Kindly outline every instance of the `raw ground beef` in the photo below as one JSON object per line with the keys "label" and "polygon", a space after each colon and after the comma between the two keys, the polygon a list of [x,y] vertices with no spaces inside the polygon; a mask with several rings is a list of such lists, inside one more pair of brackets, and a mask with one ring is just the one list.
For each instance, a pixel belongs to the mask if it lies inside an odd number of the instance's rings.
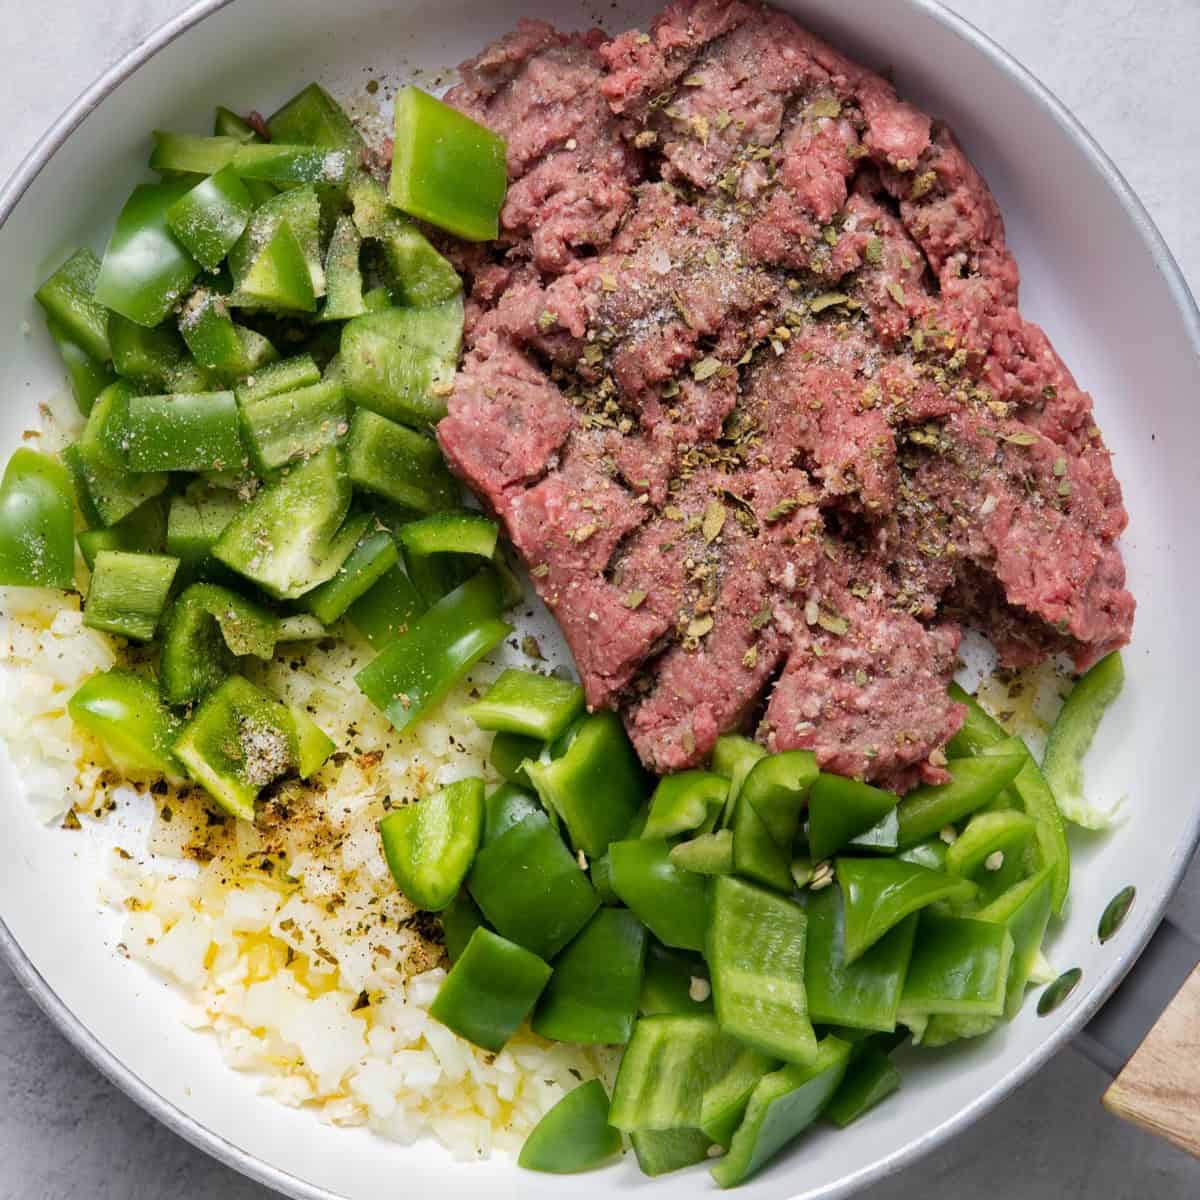
{"label": "raw ground beef", "polygon": [[898,788],[944,778],[939,752],[964,715],[946,696],[963,623],[989,633],[1007,665],[1068,651],[1079,670],[1128,640],[1134,612],[1116,542],[1127,516],[1090,403],[1041,331],[1018,312],[1018,274],[994,199],[947,128],[897,98],[891,86],[770,8],[737,0],[677,0],[645,32],[566,34],[530,21],[465,65],[449,101],[507,138],[510,182],[497,243],[462,254],[469,277],[467,354],[438,437],[451,465],[499,517],[567,636],[592,707],[618,707],[645,763],[660,772],[699,763],[722,731],[753,725],[771,748],[812,748],[824,767]]}

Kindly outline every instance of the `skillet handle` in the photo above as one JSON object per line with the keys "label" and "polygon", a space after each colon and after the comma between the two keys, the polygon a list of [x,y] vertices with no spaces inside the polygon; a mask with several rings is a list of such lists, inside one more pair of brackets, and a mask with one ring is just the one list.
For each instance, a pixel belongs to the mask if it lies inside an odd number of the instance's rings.
{"label": "skillet handle", "polygon": [[1103,1105],[1115,1115],[1132,1122],[1200,1158],[1200,964],[1193,971],[1103,1097]]}
{"label": "skillet handle", "polygon": [[1103,1097],[1104,1106],[1116,1115],[1166,1139],[1200,1158],[1200,965],[1200,942],[1171,921],[1165,919],[1119,988],[1076,1039],[1077,1048],[1116,1078]]}

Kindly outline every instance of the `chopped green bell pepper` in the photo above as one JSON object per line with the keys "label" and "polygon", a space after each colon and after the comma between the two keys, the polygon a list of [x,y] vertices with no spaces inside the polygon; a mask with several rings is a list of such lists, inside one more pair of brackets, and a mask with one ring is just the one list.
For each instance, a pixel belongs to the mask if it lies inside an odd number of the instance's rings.
{"label": "chopped green bell pepper", "polygon": [[754,1174],[781,1149],[815,1121],[840,1086],[850,1061],[851,1046],[832,1036],[828,1036],[819,1043],[815,1057],[809,1065],[790,1064],[763,1077],[752,1092],[743,1120],[734,1135],[728,1153],[712,1167],[712,1176],[722,1188],[736,1186]]}
{"label": "chopped green bell pepper", "polygon": [[226,136],[234,138],[240,142],[259,142],[263,140],[261,136],[248,121],[225,106],[217,106],[214,115],[213,134],[219,136]]}
{"label": "chopped green bell pepper", "polygon": [[68,589],[74,586],[74,511],[72,481],[68,470],[55,458],[21,446],[10,456],[0,487],[0,586],[30,586]]}
{"label": "chopped green bell pepper", "polygon": [[388,199],[401,210],[467,240],[482,241],[496,238],[507,184],[505,140],[419,88],[408,86],[397,93],[395,102],[393,152]]}
{"label": "chopped green bell pepper", "polygon": [[814,861],[824,860],[846,847],[851,841],[875,827],[892,813],[898,802],[897,794],[855,780],[823,772],[813,785],[808,802],[808,838],[810,854]]}
{"label": "chopped green bell pepper", "polygon": [[35,292],[35,297],[44,310],[49,320],[56,324],[70,341],[78,346],[95,362],[102,365],[112,357],[108,339],[108,312],[103,303],[96,299],[95,292],[100,272],[100,262],[89,248],[83,248],[74,252]]}
{"label": "chopped green bell pepper", "polygon": [[750,739],[737,734],[726,734],[719,737],[714,747],[711,763],[711,771],[730,779],[729,794],[720,824],[725,825],[731,824],[743,783],[752,768],[767,752],[762,746]]}
{"label": "chopped green bell pepper", "polygon": [[500,776],[506,780],[526,786],[531,786],[524,771],[524,763],[528,760],[535,760],[540,756],[543,746],[540,740],[502,732],[496,733],[489,755],[489,760]]}
{"label": "chopped green bell pepper", "polygon": [[542,812],[527,815],[479,851],[467,881],[469,891],[491,925],[508,938],[546,958],[552,958],[586,925],[601,904],[587,877]]}
{"label": "chopped green bell pepper", "polygon": [[368,313],[346,323],[341,334],[341,361],[349,394],[356,403],[387,418],[416,425],[432,424],[444,417],[461,346],[463,304],[460,295],[452,299],[427,308],[392,308]]}
{"label": "chopped green bell pepper", "polygon": [[452,964],[458,961],[470,940],[475,930],[485,924],[483,915],[464,887],[440,914],[443,930],[444,942],[448,958]]}
{"label": "chopped green bell pepper", "polygon": [[976,894],[976,886],[969,881],[896,859],[866,859],[839,857],[835,864],[836,876],[842,892],[845,922],[845,962],[853,964],[888,931],[912,913],[942,900],[966,901]]}
{"label": "chopped green bell pepper", "polygon": [[679,869],[670,861],[668,843],[661,839],[632,839],[612,843],[609,849],[612,889],[662,943],[675,948],[703,951],[709,924],[709,881],[704,877]]}
{"label": "chopped green bell pepper", "polygon": [[115,763],[125,772],[176,776],[180,770],[171,750],[180,722],[161,703],[152,682],[127,670],[114,668],[91,676],[74,692],[67,704],[67,711],[74,722],[101,741]]}
{"label": "chopped green bell pepper", "polygon": [[185,343],[176,328],[171,323],[148,329],[129,320],[114,312],[109,319],[109,336],[115,370],[118,375],[138,385],[138,390],[203,391],[211,385],[211,375],[190,357]]}
{"label": "chopped green bell pepper", "polygon": [[705,1161],[713,1139],[698,1129],[632,1131],[629,1135],[641,1172],[651,1178]]}
{"label": "chopped green bell pepper", "polygon": [[851,839],[845,846],[848,850],[866,853],[895,854],[899,849],[899,821],[894,808],[874,826]]}
{"label": "chopped green bell pepper", "polygon": [[973,915],[979,920],[1003,924],[1012,937],[1014,949],[1008,973],[1004,1014],[1009,1020],[1016,1016],[1022,1004],[1025,990],[1040,952],[1052,908],[1053,888],[1053,870],[1045,868],[1035,875],[1019,882]]}
{"label": "chopped green bell pepper", "polygon": [[240,403],[241,428],[255,466],[260,474],[267,474],[291,461],[307,457],[345,437],[350,427],[350,414],[343,385],[339,381],[329,380],[310,386],[290,390],[248,403]]}
{"label": "chopped green bell pepper", "polygon": [[482,779],[465,779],[452,784],[420,802],[393,809],[380,823],[379,827],[388,866],[399,888],[413,905],[422,910],[437,912],[447,907],[458,892],[474,860],[482,836],[484,807]]}
{"label": "chopped green bell pepper", "polygon": [[567,1174],[592,1169],[621,1152],[621,1135],[608,1124],[609,1099],[599,1079],[592,1079],[573,1089],[546,1113],[526,1138],[519,1155],[518,1165],[526,1169],[559,1174]]}
{"label": "chopped green bell pepper", "polygon": [[971,880],[980,887],[977,899],[980,904],[987,904],[1027,875],[1028,853],[1035,837],[1035,822],[1025,813],[1010,811],[976,813],[947,851],[946,871]]}
{"label": "chopped green bell pepper", "polygon": [[401,635],[406,634],[411,624],[425,612],[427,607],[401,565],[397,562],[366,593],[352,604],[347,615],[354,628],[377,650],[381,650]]}
{"label": "chopped green bell pepper", "polygon": [[321,373],[311,355],[303,354],[270,363],[255,371],[253,376],[240,382],[234,391],[241,408],[249,407],[272,396],[321,383]]}
{"label": "chopped green bell pepper", "polygon": [[549,742],[559,736],[584,708],[583,689],[574,682],[526,671],[507,668],[481,699],[468,707],[466,712],[481,729],[519,734]]}
{"label": "chopped green bell pepper", "polygon": [[815,1057],[817,1043],[808,1014],[804,980],[806,913],[791,900],[730,877],[718,877],[713,883],[705,954],[711,970],[716,1015],[721,1029],[745,1043],[786,1062],[806,1064]]}
{"label": "chopped green bell pepper", "polygon": [[362,239],[350,216],[343,214],[336,221],[325,260],[327,294],[319,319],[323,321],[345,321],[364,314],[367,310],[364,298],[364,285],[360,262]]}
{"label": "chopped green bell pepper", "polygon": [[734,870],[733,835],[730,830],[720,830],[703,834],[672,846],[669,856],[672,864],[684,870],[703,875],[730,875]]}
{"label": "chopped green bell pepper", "polygon": [[436,442],[430,438],[360,407],[353,414],[346,448],[347,468],[355,488],[369,491],[419,512],[431,512],[453,506],[459,490],[449,473]]}
{"label": "chopped green bell pepper", "polygon": [[244,503],[236,492],[213,487],[202,481],[196,481],[183,493],[172,496],[167,516],[166,544],[167,552],[180,559],[183,568],[192,577],[210,575],[217,565],[210,555],[212,547]]}
{"label": "chopped green bell pepper", "polygon": [[305,186],[291,189],[271,198],[256,209],[241,237],[229,253],[228,260],[234,284],[229,303],[235,306],[303,312],[315,312],[317,298],[325,294],[325,279],[320,250],[320,205],[313,187]]}
{"label": "chopped green bell pepper", "polygon": [[565,754],[548,762],[528,762],[524,771],[537,790],[543,804],[560,817],[569,832],[572,845],[589,856],[601,856],[613,840],[624,836],[644,800],[647,789],[645,774],[616,713],[600,711],[585,718]]}
{"label": "chopped green bell pepper", "polygon": [[[732,817],[734,869],[736,873],[754,881],[788,894],[794,889],[791,868],[792,847],[782,845],[773,838],[757,809],[750,801],[744,783],[734,805]],[[765,763],[770,760],[764,756],[759,762]]]}
{"label": "chopped green bell pepper", "polygon": [[386,530],[369,528],[349,556],[331,579],[301,597],[299,604],[327,626],[338,620],[351,606],[368,592],[394,568],[399,560],[399,553],[391,536]]}
{"label": "chopped green bell pepper", "polygon": [[949,698],[967,708],[967,715],[963,724],[947,745],[947,753],[952,758],[968,757],[980,754],[986,748],[1008,739],[1009,734],[982,706],[975,696],[968,693],[954,681],[948,687]]}
{"label": "chopped green bell pepper", "polygon": [[1024,764],[1024,756],[1017,752],[982,758],[953,759],[947,766],[952,781],[943,785],[923,785],[908,793],[899,803],[897,811],[900,827],[900,843],[902,848],[907,848],[936,834],[943,828],[960,820],[981,808],[1012,782]]}
{"label": "chopped green bell pepper", "polygon": [[729,781],[721,775],[699,770],[689,770],[665,776],[660,779],[651,798],[649,813],[641,836],[651,838],[672,838],[695,831],[706,833],[711,830],[722,810],[728,793]]}
{"label": "chopped green bell pepper", "polygon": [[222,470],[240,465],[245,455],[241,439],[236,401],[232,391],[130,396],[124,407],[123,419],[118,436],[127,465],[135,472]]}
{"label": "chopped green bell pepper", "polygon": [[1124,684],[1124,668],[1119,652],[1114,651],[1091,667],[1073,687],[1057,717],[1047,740],[1042,765],[1042,772],[1064,818],[1085,828],[1102,829],[1110,826],[1116,811],[1106,812],[1088,804],[1083,788],[1083,760],[1106,710],[1119,694]]}
{"label": "chopped green bell pepper", "polygon": [[824,1110],[823,1116],[839,1128],[845,1128],[876,1106],[898,1089],[901,1081],[901,1074],[885,1053],[872,1046],[865,1046],[853,1057],[842,1083]]}
{"label": "chopped green bell pepper", "polygon": [[101,550],[97,555],[84,607],[83,622],[85,626],[139,641],[148,641],[153,638],[166,604],[180,560],[164,555]]}
{"label": "chopped green bell pepper", "polygon": [[671,1014],[693,1015],[712,1013],[713,1007],[708,966],[700,955],[664,946],[652,937],[648,943],[638,1010],[644,1015]]}
{"label": "chopped green bell pepper", "polygon": [[430,1008],[430,1015],[456,1033],[476,1045],[496,1053],[502,1049],[528,1015],[551,976],[552,968],[534,953],[481,926],[474,931],[469,942],[442,985]]}
{"label": "chopped green bell pepper", "polygon": [[602,908],[553,962],[554,973],[540,1000],[531,1026],[534,1032],[551,1040],[582,1044],[624,1045],[630,1038],[638,1010],[647,937],[645,928],[628,909]]}
{"label": "chopped green bell pepper", "polygon": [[196,363],[217,377],[229,381],[235,381],[249,375],[278,358],[275,348],[264,336],[248,328],[236,325],[232,319],[224,296],[205,288],[197,287],[184,304],[179,320],[179,329]]}
{"label": "chopped green bell pepper", "polygon": [[352,151],[357,155],[366,147],[363,139],[348,116],[327,91],[315,83],[311,83],[288,101],[267,119],[267,128],[273,141],[317,146]]}
{"label": "chopped green bell pepper", "polygon": [[756,763],[747,775],[742,787],[739,803],[748,803],[754,808],[770,836],[789,856],[797,834],[810,789],[818,776],[815,757],[810,751],[794,750],[769,755]]}
{"label": "chopped green bell pepper", "polygon": [[1004,1011],[1008,970],[1013,952],[1013,940],[1004,925],[965,917],[945,916],[925,911],[921,916],[900,1008],[900,1020],[907,1024],[910,1018],[939,1014],[974,1017],[1000,1017]]}
{"label": "chopped green bell pepper", "polygon": [[170,206],[166,214],[167,227],[188,252],[206,269],[215,271],[241,236],[255,208],[254,202],[244,183],[232,166],[227,166],[212,174],[193,187]]}
{"label": "chopped green bell pepper", "polygon": [[402,525],[397,533],[409,558],[451,553],[475,556],[490,560],[495,552],[498,535],[498,525],[480,514],[466,511],[449,511],[436,513]]}
{"label": "chopped green bell pepper", "polygon": [[482,845],[489,845],[530,814],[542,811],[536,799],[528,792],[512,783],[506,782],[495,789],[485,800],[485,815]]}
{"label": "chopped green bell pepper", "polygon": [[89,414],[97,396],[116,379],[114,372],[104,363],[92,357],[85,348],[73,339],[67,329],[55,319],[47,316],[47,327],[58,349],[69,378],[73,396],[81,414],[85,416]]}
{"label": "chopped green bell pepper", "polygon": [[918,920],[915,913],[896,924],[853,962],[847,962],[844,902],[838,888],[829,887],[806,895],[808,923],[804,976],[810,1019],[819,1024],[885,1032],[893,1032]]}
{"label": "chopped green bell pepper", "polygon": [[172,181],[155,184],[141,184],[135,188],[120,214],[104,255],[95,287],[95,301],[138,324],[149,327],[158,325],[179,301],[198,273],[200,266],[174,237],[168,226],[167,212],[192,187],[189,182]]}
{"label": "chopped green bell pepper", "polygon": [[88,570],[94,569],[96,555],[105,550],[134,552],[161,553],[166,549],[167,518],[162,496],[151,498],[123,520],[112,526],[82,531],[76,537]]}

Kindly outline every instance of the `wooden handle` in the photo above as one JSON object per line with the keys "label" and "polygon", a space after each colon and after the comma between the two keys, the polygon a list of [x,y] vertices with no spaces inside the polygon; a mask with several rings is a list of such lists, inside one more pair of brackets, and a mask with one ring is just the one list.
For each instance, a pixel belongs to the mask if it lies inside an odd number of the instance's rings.
{"label": "wooden handle", "polygon": [[1164,1138],[1196,1157],[1200,1157],[1200,966],[1196,967],[1104,1096],[1103,1105],[1118,1116]]}

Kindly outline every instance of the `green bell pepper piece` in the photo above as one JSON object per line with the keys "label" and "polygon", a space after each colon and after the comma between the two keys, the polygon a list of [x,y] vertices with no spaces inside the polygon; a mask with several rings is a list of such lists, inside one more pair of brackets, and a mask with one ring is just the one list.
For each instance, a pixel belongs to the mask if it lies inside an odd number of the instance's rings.
{"label": "green bell pepper piece", "polygon": [[633,839],[611,843],[609,848],[612,889],[662,943],[675,948],[703,951],[709,923],[709,881],[704,877],[679,869],[670,861],[668,843],[661,839]]}
{"label": "green bell pepper piece", "polygon": [[355,488],[369,491],[409,508],[422,512],[431,512],[453,506],[458,489],[446,466],[436,442],[424,435],[360,407],[354,411],[346,447],[347,469]]}
{"label": "green bell pepper piece", "polygon": [[445,415],[461,344],[464,306],[460,295],[429,308],[392,308],[368,313],[346,323],[341,334],[341,361],[349,394],[356,403],[387,418],[416,425],[434,424]]}
{"label": "green bell pepper piece", "polygon": [[498,525],[480,514],[469,512],[439,512],[405,524],[397,532],[408,558],[450,553],[471,555],[491,560],[495,552],[498,535]]}
{"label": "green bell pepper piece", "polygon": [[709,1086],[702,1101],[700,1129],[713,1144],[728,1149],[737,1130],[743,1119],[752,1094],[762,1078],[782,1065],[778,1059],[770,1057],[749,1046],[741,1046],[736,1057],[729,1061],[723,1074]]}
{"label": "green bell pepper piece", "polygon": [[810,853],[814,861],[824,860],[846,847],[854,839],[872,829],[894,812],[898,801],[896,794],[855,780],[822,772],[815,782],[809,796],[808,838]]}
{"label": "green bell pepper piece", "polygon": [[458,961],[470,940],[475,930],[485,924],[484,917],[464,887],[451,902],[440,914],[444,936],[444,942],[448,958],[452,964]]}
{"label": "green bell pepper piece", "polygon": [[291,189],[271,198],[257,208],[242,235],[227,256],[235,289],[228,302],[235,306],[303,312],[315,312],[317,298],[325,294],[325,280],[320,247],[320,205],[315,191],[309,185]]}
{"label": "green bell pepper piece", "polygon": [[446,908],[458,892],[474,860],[482,836],[484,807],[482,779],[464,779],[419,802],[392,809],[379,825],[386,861],[397,885],[409,901],[419,909],[436,912]]}
{"label": "green bell pepper piece", "polygon": [[215,110],[213,130],[214,135],[231,137],[240,142],[260,142],[264,140],[249,122],[225,106],[217,106]]}
{"label": "green bell pepper piece", "polygon": [[58,349],[67,372],[74,399],[81,414],[85,416],[89,414],[97,396],[116,379],[114,372],[102,362],[92,357],[84,347],[72,338],[68,330],[55,319],[47,316],[47,327]]}
{"label": "green bell pepper piece", "polygon": [[866,831],[853,837],[846,845],[846,849],[863,853],[895,854],[899,849],[899,821],[894,808],[875,825]]}
{"label": "green bell pepper piece", "polygon": [[550,741],[559,736],[584,708],[583,689],[575,682],[515,669],[506,669],[480,700],[469,706],[466,712],[481,729],[524,735],[542,741]]}
{"label": "green bell pepper piece", "polygon": [[244,503],[236,492],[213,487],[202,481],[196,481],[183,493],[172,496],[167,516],[166,545],[168,553],[180,559],[183,567],[192,576],[209,574],[217,566],[211,556],[212,547]]}
{"label": "green bell pepper piece", "polygon": [[460,1036],[484,1049],[498,1054],[528,1015],[552,975],[551,967],[531,951],[481,926],[476,929],[465,949],[451,970],[430,1007],[430,1015]]}
{"label": "green bell pepper piece", "polygon": [[111,527],[82,531],[77,536],[79,547],[89,570],[94,569],[97,553],[107,550],[161,554],[166,548],[167,517],[163,499],[160,495],[149,500],[121,521]]}
{"label": "green bell pepper piece", "polygon": [[253,376],[240,382],[234,391],[241,408],[249,407],[272,396],[321,383],[321,373],[311,355],[303,354],[267,364],[254,372]]}
{"label": "green bell pepper piece", "polygon": [[95,301],[140,325],[150,327],[158,325],[179,301],[198,273],[200,266],[174,237],[168,226],[167,212],[192,187],[189,182],[172,181],[155,184],[141,184],[135,188],[120,214],[104,255],[95,287]]}
{"label": "green bell pepper piece", "polygon": [[701,955],[664,946],[652,937],[648,943],[639,1002],[639,1012],[644,1015],[672,1014],[695,1015],[712,1013],[713,1008],[709,970]]}
{"label": "green bell pepper piece", "polygon": [[186,301],[179,319],[179,329],[193,357],[198,364],[218,377],[228,381],[235,381],[250,375],[278,358],[277,352],[268,339],[255,331],[234,323],[224,296],[204,288],[196,288]]}
{"label": "green bell pepper piece", "polygon": [[102,365],[112,357],[108,339],[108,311],[95,295],[100,269],[100,262],[89,248],[80,248],[35,291],[35,297],[44,310],[48,319],[59,327],[70,341],[77,345],[95,362]]}
{"label": "green bell pepper piece", "polygon": [[173,705],[188,704],[200,699],[233,672],[235,658],[249,655],[265,660],[271,659],[281,635],[280,623],[274,615],[257,603],[221,586],[196,582],[188,587],[171,606],[164,623],[160,663],[160,686],[164,700]]}
{"label": "green bell pepper piece", "polygon": [[703,875],[731,875],[734,870],[733,833],[729,830],[720,830],[699,835],[691,840],[678,843],[671,848],[669,855],[671,863],[681,869]]}
{"label": "green bell pepper piece", "polygon": [[711,771],[730,779],[729,795],[720,822],[722,826],[731,824],[736,808],[736,804],[746,777],[755,764],[767,754],[764,748],[749,738],[734,734],[726,734],[719,737],[714,747],[711,763]]}
{"label": "green bell pepper piece", "polygon": [[1025,989],[1039,955],[1052,908],[1054,878],[1052,868],[1045,868],[1035,875],[1021,881],[973,915],[978,920],[1002,924],[1012,937],[1014,948],[1007,979],[1004,1015],[1011,1020],[1019,1011],[1023,1001]]}
{"label": "green bell pepper piece", "polygon": [[491,925],[500,933],[545,958],[552,958],[580,932],[601,905],[587,878],[542,811],[529,814],[479,851],[467,881],[468,889]]}
{"label": "green bell pepper piece", "polygon": [[912,863],[937,872],[944,872],[945,868],[948,846],[940,837],[934,837],[900,852],[896,856],[897,860]]}
{"label": "green bell pepper piece", "polygon": [[312,145],[361,153],[365,146],[363,139],[348,116],[326,90],[312,82],[288,101],[267,119],[267,128],[273,141],[278,142]]}
{"label": "green bell pepper piece", "polygon": [[654,1177],[705,1161],[713,1139],[699,1129],[633,1131],[629,1135],[640,1169],[647,1176]]}
{"label": "green bell pepper piece", "polygon": [[842,892],[845,921],[845,962],[853,964],[890,929],[912,913],[942,900],[967,901],[975,895],[976,887],[971,881],[932,871],[914,864],[893,859],[864,859],[841,857],[835,861],[835,872]]}
{"label": "green bell pepper piece", "polygon": [[277,481],[260,490],[256,497],[233,518],[213,547],[214,557],[279,599],[295,599],[333,576],[357,543],[358,531],[351,541],[340,534],[351,500],[350,484],[333,447],[328,447],[293,467]]}
{"label": "green bell pepper piece", "polygon": [[399,562],[399,553],[391,536],[386,530],[368,529],[349,556],[331,579],[301,597],[299,604],[327,626],[333,624],[357,601],[373,588]]}
{"label": "green bell pepper piece", "polygon": [[333,150],[273,141],[265,144],[242,143],[234,150],[230,165],[242,178],[269,182],[279,185],[309,184],[334,188],[343,188],[357,164],[357,158],[344,150]]}
{"label": "green bell pepper piece", "polygon": [[325,321],[345,321],[364,314],[367,310],[364,298],[364,285],[360,262],[362,240],[351,216],[343,214],[336,221],[325,260],[327,295],[318,320]]}
{"label": "green bell pepper piece", "polygon": [[485,800],[485,817],[482,844],[486,846],[494,842],[509,829],[531,814],[542,811],[536,799],[528,792],[512,783],[506,782],[494,790]]}
{"label": "green bell pepper piece", "polygon": [[1083,789],[1083,759],[1092,742],[1104,713],[1121,691],[1124,683],[1124,668],[1119,652],[1114,651],[1092,666],[1073,687],[1057,717],[1048,737],[1042,763],[1042,772],[1064,818],[1085,828],[1102,830],[1111,824],[1115,812],[1105,812],[1088,804]]}
{"label": "green bell pepper piece", "polygon": [[383,651],[354,677],[361,691],[383,712],[397,729],[402,729],[422,716],[473,664],[490,651],[512,631],[499,617],[499,595],[494,575],[486,569],[437,603],[411,625],[407,634],[386,646]]}
{"label": "green bell pepper piece", "polygon": [[619,1045],[629,1041],[637,1015],[647,937],[645,928],[628,909],[602,908],[553,962],[554,975],[539,1001],[531,1026],[534,1032],[547,1039],[580,1044]]}
{"label": "green bell pepper piece", "polygon": [[139,641],[153,640],[180,561],[167,555],[106,551],[97,554],[84,608],[83,625]]}
{"label": "green bell pepper piece", "polygon": [[1035,823],[1028,815],[1017,811],[977,812],[947,851],[946,871],[971,880],[979,886],[978,903],[987,904],[1027,875],[1028,852],[1035,838]]}
{"label": "green bell pepper piece", "polygon": [[67,704],[68,714],[75,723],[100,740],[113,760],[123,771],[175,776],[180,768],[170,750],[181,722],[162,705],[152,682],[127,670],[114,668],[91,676],[74,692]]}
{"label": "green bell pepper piece", "polygon": [[851,1047],[836,1037],[828,1036],[819,1043],[815,1058],[807,1065],[790,1064],[763,1077],[752,1092],[744,1119],[734,1135],[728,1153],[713,1166],[710,1173],[721,1188],[736,1186],[754,1174],[781,1149],[815,1121],[840,1086],[849,1064]]}
{"label": "green bell pepper piece", "polygon": [[236,401],[232,391],[130,396],[125,406],[119,437],[126,462],[131,470],[141,473],[161,471],[218,471],[241,464],[245,454],[241,439]]}
{"label": "green bell pepper piece", "polygon": [[[719,774],[698,770],[689,770],[665,776],[660,779],[651,797],[649,813],[641,836],[651,838],[672,838],[695,831],[709,832],[723,809],[730,782]],[[583,698],[580,690],[580,705]]]}
{"label": "green bell pepper piece", "polygon": [[1024,764],[1024,756],[1018,752],[988,757],[952,760],[947,766],[952,781],[943,785],[923,785],[908,793],[899,803],[897,811],[900,827],[900,843],[902,848],[907,848],[937,833],[943,828],[961,820],[985,805],[1014,780]]}
{"label": "green bell pepper piece", "polygon": [[557,814],[566,826],[573,846],[590,857],[602,855],[613,840],[624,836],[644,800],[647,789],[645,774],[616,713],[601,711],[584,718],[566,753],[548,762],[528,762],[524,770],[546,807]]}
{"label": "green bell pepper piece", "polygon": [[186,345],[175,327],[171,323],[148,329],[129,320],[114,312],[109,319],[109,338],[113,356],[114,369],[119,376],[138,385],[138,390],[203,391],[211,385],[211,374],[190,358]]}
{"label": "green bell pepper piece", "polygon": [[188,252],[204,267],[211,271],[216,270],[242,235],[256,206],[244,183],[232,166],[226,166],[194,186],[171,205],[166,214],[167,227]]}
{"label": "green bell pepper piece", "polygon": [[830,887],[806,894],[808,929],[804,974],[810,1018],[818,1024],[885,1032],[893,1031],[913,945],[917,921],[916,913],[903,919],[881,937],[855,961],[847,963],[845,905],[838,888]]}
{"label": "green bell pepper piece", "polygon": [[974,1017],[1000,1017],[1004,1012],[1008,971],[1013,953],[1013,940],[1004,925],[967,917],[945,916],[930,912],[922,912],[901,1002],[899,1019],[907,1024],[910,1018],[939,1014]]}
{"label": "green bell pepper piece", "polygon": [[974,696],[968,693],[954,681],[948,687],[950,698],[967,709],[967,715],[963,724],[947,745],[946,750],[950,758],[970,757],[982,753],[985,749],[1009,738],[1009,734],[982,706]]}
{"label": "green bell pepper piece", "polygon": [[[757,809],[750,801],[744,783],[735,804],[732,817],[734,869],[735,873],[789,895],[793,889],[793,879],[791,873],[791,846],[783,846],[773,838]],[[764,763],[769,760],[765,757],[759,760]]]}
{"label": "green bell pepper piece", "polygon": [[730,877],[718,877],[713,883],[705,954],[711,970],[716,1016],[722,1029],[743,1042],[784,1061],[805,1064],[814,1059],[817,1043],[808,1014],[804,977],[806,919],[804,911],[791,900]]}
{"label": "green bell pepper piece", "polygon": [[114,448],[118,430],[123,427],[125,408],[133,391],[127,383],[117,382],[98,396],[79,441],[62,455],[73,477],[79,505],[90,525],[114,525],[150,499],[165,490],[169,477],[163,472],[140,474],[130,471],[118,449]]}
{"label": "green bell pepper piece", "polygon": [[503,779],[526,786],[531,786],[524,770],[524,763],[528,760],[535,760],[540,756],[543,746],[540,740],[500,731],[495,735],[489,755],[489,761]]}
{"label": "green bell pepper piece", "polygon": [[621,1135],[608,1124],[609,1099],[599,1079],[592,1079],[573,1089],[546,1113],[526,1138],[519,1155],[518,1165],[526,1169],[550,1173],[567,1174],[593,1169],[621,1152]]}
{"label": "green bell pepper piece", "polygon": [[815,757],[810,751],[795,750],[769,755],[756,763],[747,775],[742,787],[739,803],[747,803],[753,807],[771,837],[789,856],[801,823],[801,816],[808,798],[809,790],[818,777]]}
{"label": "green bell pepper piece", "polygon": [[499,230],[499,216],[507,185],[505,140],[422,90],[409,86],[397,93],[395,103],[393,152],[388,197],[397,208],[467,240],[483,241],[495,238]]}
{"label": "green bell pepper piece", "polygon": [[409,627],[426,611],[427,607],[410,580],[402,565],[396,563],[367,592],[350,606],[347,616],[353,626],[375,649],[380,650],[408,631]]}
{"label": "green bell pepper piece", "polygon": [[301,779],[309,779],[334,753],[336,745],[303,710],[292,708],[289,712],[295,727],[297,747],[297,756],[295,768]]}
{"label": "green bell pepper piece", "polygon": [[258,473],[265,475],[293,460],[305,458],[345,437],[350,427],[350,414],[343,385],[336,379],[290,390],[249,403],[240,403],[241,429]]}
{"label": "green bell pepper piece", "polygon": [[68,589],[74,586],[74,508],[72,483],[69,471],[55,458],[21,446],[10,456],[0,487],[0,586],[30,586]]}
{"label": "green bell pepper piece", "polygon": [[876,1106],[898,1089],[901,1081],[901,1074],[885,1053],[873,1046],[865,1046],[853,1059],[840,1086],[824,1110],[823,1117],[839,1128],[845,1128]]}
{"label": "green bell pepper piece", "polygon": [[168,176],[187,175],[210,175],[228,166],[241,142],[238,138],[228,137],[194,135],[156,129],[152,131],[153,146],[148,163],[149,167]]}

